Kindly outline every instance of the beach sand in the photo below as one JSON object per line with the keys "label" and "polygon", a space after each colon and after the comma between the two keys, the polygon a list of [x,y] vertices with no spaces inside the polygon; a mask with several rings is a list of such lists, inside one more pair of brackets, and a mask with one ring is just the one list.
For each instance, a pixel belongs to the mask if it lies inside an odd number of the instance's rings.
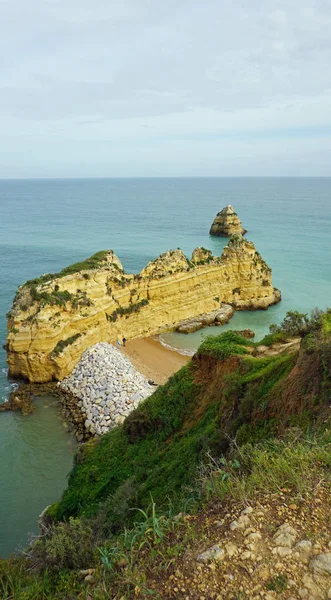
{"label": "beach sand", "polygon": [[169,377],[177,371],[190,360],[190,357],[171,350],[166,348],[157,340],[150,338],[145,338],[141,339],[136,339],[127,342],[125,348],[122,347],[122,351],[127,355],[137,370],[143,374],[147,379],[151,379],[157,384],[162,384],[166,382]]}

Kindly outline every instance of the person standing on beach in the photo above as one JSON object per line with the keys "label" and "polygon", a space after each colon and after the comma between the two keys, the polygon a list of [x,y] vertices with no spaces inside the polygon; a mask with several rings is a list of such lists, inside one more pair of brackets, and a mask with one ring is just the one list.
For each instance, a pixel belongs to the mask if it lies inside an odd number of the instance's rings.
{"label": "person standing on beach", "polygon": [[126,341],[127,341],[125,337],[123,337],[122,342],[123,343],[123,347],[127,346],[126,345]]}
{"label": "person standing on beach", "polygon": [[117,341],[118,342],[116,342],[118,347],[120,348],[121,346],[121,342],[119,338]]}

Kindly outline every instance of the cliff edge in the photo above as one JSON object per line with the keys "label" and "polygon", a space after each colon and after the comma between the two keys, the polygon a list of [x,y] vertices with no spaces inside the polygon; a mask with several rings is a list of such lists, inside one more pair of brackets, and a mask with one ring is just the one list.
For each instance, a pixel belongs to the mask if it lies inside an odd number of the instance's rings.
{"label": "cliff edge", "polygon": [[244,235],[248,231],[243,228],[242,224],[237,214],[234,209],[232,205],[227,205],[217,214],[213,222],[209,233],[212,235],[224,237],[230,237],[236,234],[240,234]]}
{"label": "cliff edge", "polygon": [[120,337],[132,338],[152,335],[173,328],[182,320],[215,310],[223,303],[230,304],[236,309],[265,309],[281,300],[281,294],[272,284],[271,270],[256,250],[253,243],[235,235],[224,249],[222,257],[216,257],[203,249],[194,250],[191,261],[180,250],[168,251],[149,263],[139,274],[126,274],[114,251],[102,251],[83,262],[74,264],[57,274],[46,274],[19,287],[14,300],[12,308],[8,314],[7,358],[10,376],[25,378],[32,382],[45,382],[53,380],[61,380],[71,372],[86,349],[99,342],[113,342]]}

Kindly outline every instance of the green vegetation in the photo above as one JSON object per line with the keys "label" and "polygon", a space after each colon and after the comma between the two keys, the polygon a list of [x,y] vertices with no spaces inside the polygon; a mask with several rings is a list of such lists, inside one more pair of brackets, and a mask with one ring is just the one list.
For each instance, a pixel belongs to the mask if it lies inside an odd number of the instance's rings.
{"label": "green vegetation", "polygon": [[300,498],[311,495],[320,481],[325,479],[331,486],[331,436],[329,430],[316,435],[304,434],[299,429],[289,429],[286,435],[281,439],[274,438],[269,440],[264,440],[256,444],[249,443],[239,447],[232,446],[227,456],[204,466],[203,479],[208,499],[219,498],[231,498],[236,501],[243,501],[267,493],[277,493],[283,488],[289,488]]}
{"label": "green vegetation", "polygon": [[32,285],[29,289],[31,298],[33,302],[38,301],[42,307],[48,305],[55,306],[60,306],[64,307],[69,301],[73,308],[84,307],[93,305],[93,303],[85,291],[78,290],[77,294],[72,294],[66,290],[60,291],[58,285],[55,286],[54,290],[50,291],[39,291],[36,285]]}
{"label": "green vegetation", "polygon": [[[291,425],[307,430],[319,422],[319,418],[326,408],[329,375],[326,368],[322,380],[319,370],[313,378],[309,371],[316,358],[309,355],[305,364],[306,380],[302,376],[299,383],[292,381],[291,397],[288,401],[288,388],[285,383],[297,360],[297,353],[260,358],[252,357],[248,349],[253,343],[232,332],[226,332],[217,337],[207,338],[200,347],[192,362],[181,370],[129,415],[122,427],[84,445],[70,476],[69,485],[59,505],[53,507],[52,514],[59,520],[73,516],[93,516],[103,509],[103,521],[111,529],[120,525],[116,507],[118,494],[127,509],[121,516],[121,524],[130,524],[134,518],[133,506],[146,507],[150,501],[150,493],[159,506],[167,496],[180,499],[186,486],[192,485],[197,467],[207,452],[214,456],[220,456],[227,452],[234,438],[241,445],[271,439]],[[319,361],[329,363],[329,354],[319,350]]]}
{"label": "green vegetation", "polygon": [[62,353],[65,348],[70,345],[74,343],[81,335],[82,334],[78,333],[64,340],[61,340],[57,343],[52,352],[51,355],[55,357]]}
{"label": "green vegetation", "polygon": [[49,292],[45,291],[38,291],[37,285],[31,285],[30,290],[32,301],[36,301],[40,302],[42,306],[46,305],[50,305],[65,306],[65,304],[73,299],[74,295],[70,293],[66,290],[60,291],[55,289]]}
{"label": "green vegetation", "polygon": [[[331,310],[310,316],[290,313],[269,339],[282,341],[299,329],[304,335],[301,351],[264,357],[254,357],[254,342],[230,331],[205,340],[192,360],[127,417],[123,425],[98,438],[92,439],[80,447],[62,499],[48,510],[49,525],[45,535],[28,550],[28,563],[23,557],[0,563],[0,597],[27,600],[40,597],[55,600],[66,597],[121,598],[145,597],[154,593],[148,587],[146,573],[157,567],[165,577],[170,564],[185,553],[186,543],[194,540],[194,526],[178,520],[178,512],[197,512],[207,504],[241,502],[290,488],[292,497],[301,502],[323,484],[331,492],[331,442],[329,409],[331,386]],[[266,589],[280,594],[287,589],[287,579],[280,573],[266,582]],[[92,581],[84,581],[79,574],[79,568],[95,568]],[[182,530],[182,543],[175,544],[177,528]],[[62,348],[75,340],[70,338],[61,342]]]}
{"label": "green vegetation", "polygon": [[281,325],[270,325],[270,333],[282,334],[288,337],[303,337],[308,334],[321,329],[324,324],[331,322],[331,311],[329,308],[325,313],[318,309],[314,309],[309,317],[307,313],[301,313],[297,311],[288,311]]}
{"label": "green vegetation", "polygon": [[208,355],[219,359],[223,359],[227,358],[231,355],[241,355],[249,353],[245,346],[252,346],[251,342],[240,335],[232,331],[228,331],[218,336],[208,336],[200,346],[197,352],[197,356],[204,355]]}
{"label": "green vegetation", "polygon": [[[110,315],[106,312],[106,317],[109,322],[114,322],[117,320],[118,316],[128,315],[139,312],[140,309],[144,306],[148,305],[149,302],[148,299],[143,299],[135,303],[131,303],[126,307],[119,307]],[[132,295],[131,293],[131,299],[132,297],[133,293]]]}
{"label": "green vegetation", "polygon": [[279,574],[279,575],[269,580],[266,585],[267,590],[274,591],[277,593],[281,593],[287,589],[288,585],[288,578],[287,576],[283,574]]}
{"label": "green vegetation", "polygon": [[[72,274],[82,271],[96,269],[101,268],[104,264],[105,259],[108,253],[113,252],[110,250],[105,250],[98,252],[89,258],[77,263],[75,263],[61,270],[60,272],[52,274],[46,274],[32,280],[28,280],[24,285],[29,287],[52,282],[55,279],[61,278],[66,276]],[[118,264],[112,263],[110,265],[119,270]],[[82,275],[87,279],[88,274]]]}

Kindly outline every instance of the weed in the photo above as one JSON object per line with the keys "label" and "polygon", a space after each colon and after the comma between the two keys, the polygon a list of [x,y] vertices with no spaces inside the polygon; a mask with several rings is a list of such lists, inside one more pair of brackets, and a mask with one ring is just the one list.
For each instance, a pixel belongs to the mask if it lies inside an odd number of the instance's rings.
{"label": "weed", "polygon": [[266,586],[267,590],[274,591],[278,594],[281,593],[287,589],[288,585],[288,580],[287,576],[283,574],[280,574],[272,578],[267,581]]}
{"label": "weed", "polygon": [[65,348],[70,345],[74,343],[81,335],[82,334],[78,333],[64,340],[60,340],[56,345],[51,353],[51,356],[55,357],[62,353]]}

